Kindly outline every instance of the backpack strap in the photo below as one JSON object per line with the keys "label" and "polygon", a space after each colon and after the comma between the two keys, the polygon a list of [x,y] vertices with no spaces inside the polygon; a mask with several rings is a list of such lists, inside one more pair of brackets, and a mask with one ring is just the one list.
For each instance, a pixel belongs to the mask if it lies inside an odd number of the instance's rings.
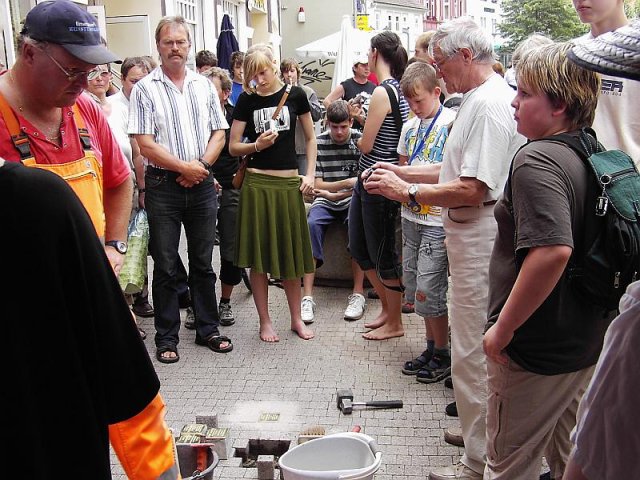
{"label": "backpack strap", "polygon": [[395,90],[387,83],[383,83],[382,85],[387,92],[390,102],[395,123],[399,131],[401,131],[403,123],[398,101]]}
{"label": "backpack strap", "polygon": [[17,117],[4,96],[0,93],[0,112],[5,122],[15,148],[17,149],[20,155],[20,160],[23,161],[34,156],[31,153],[30,143],[28,137],[21,129]]}

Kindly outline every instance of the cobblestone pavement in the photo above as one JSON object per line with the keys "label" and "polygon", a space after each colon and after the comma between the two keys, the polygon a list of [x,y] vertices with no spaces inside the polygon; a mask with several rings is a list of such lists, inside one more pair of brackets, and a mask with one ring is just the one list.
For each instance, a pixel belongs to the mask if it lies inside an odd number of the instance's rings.
{"label": "cobblestone pavement", "polygon": [[[153,319],[142,319],[141,327],[148,333],[146,344],[161,381],[161,392],[167,405],[167,423],[177,433],[186,423],[194,423],[196,415],[217,415],[219,427],[229,427],[230,456],[228,460],[221,460],[214,473],[214,478],[229,479],[257,478],[257,469],[240,467],[241,458],[233,457],[234,448],[246,448],[249,439],[290,440],[293,447],[301,430],[316,425],[323,426],[328,434],[348,431],[360,424],[363,433],[375,438],[382,452],[382,466],[375,476],[375,480],[425,478],[432,467],[448,465],[458,460],[462,449],[446,444],[441,437],[445,428],[458,425],[457,419],[445,416],[444,407],[453,400],[453,392],[445,388],[442,382],[426,385],[416,382],[415,377],[401,374],[401,365],[424,350],[424,322],[415,314],[404,314],[405,337],[378,342],[363,340],[364,322],[374,319],[380,308],[380,300],[369,300],[365,317],[355,323],[343,320],[349,289],[317,286],[313,295],[317,306],[313,340],[303,341],[289,330],[289,318],[284,291],[274,286],[269,288],[270,311],[281,340],[276,344],[267,344],[259,340],[257,316],[251,295],[242,283],[233,291],[232,304],[236,320],[235,326],[221,327],[222,333],[232,339],[235,349],[227,354],[218,354],[194,344],[195,332],[181,328],[179,349],[181,358],[177,364],[163,365],[155,360]],[[352,415],[343,415],[336,407],[337,388],[351,388],[356,401],[402,399],[405,408],[393,410],[354,410]],[[126,478],[117,460],[112,454],[113,476],[118,480]],[[259,422],[261,413],[280,413],[278,422]]]}

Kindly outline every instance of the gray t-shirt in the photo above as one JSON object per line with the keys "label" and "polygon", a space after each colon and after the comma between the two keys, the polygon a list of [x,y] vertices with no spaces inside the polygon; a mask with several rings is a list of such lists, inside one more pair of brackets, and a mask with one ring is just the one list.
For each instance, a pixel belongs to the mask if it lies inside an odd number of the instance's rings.
{"label": "gray t-shirt", "polygon": [[[496,204],[495,211],[498,230],[489,268],[489,326],[496,321],[515,283],[519,270],[530,248],[543,246],[562,245],[579,248],[579,242],[583,235],[585,209],[590,207],[586,202],[588,172],[583,162],[570,147],[557,141],[535,141],[526,145],[514,157],[511,181],[507,181],[502,199]],[[608,322],[601,312],[574,294],[567,282],[565,272],[546,300],[522,326],[516,330],[513,338],[506,350],[510,357],[523,368],[534,373],[549,375],[578,371],[596,363]]]}

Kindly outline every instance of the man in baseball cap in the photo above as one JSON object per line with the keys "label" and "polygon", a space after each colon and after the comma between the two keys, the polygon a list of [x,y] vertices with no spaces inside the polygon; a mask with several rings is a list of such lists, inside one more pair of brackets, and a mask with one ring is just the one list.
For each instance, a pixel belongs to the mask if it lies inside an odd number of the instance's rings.
{"label": "man in baseball cap", "polygon": [[[17,59],[12,68],[0,76],[0,156],[9,161],[51,170],[65,178],[76,192],[90,215],[98,234],[105,243],[105,250],[117,274],[123,263],[126,250],[127,231],[132,199],[132,182],[130,168],[113,136],[101,109],[84,92],[87,86],[87,78],[97,65],[117,61],[117,57],[103,46],[95,18],[72,2],[67,0],[41,2],[28,13],[23,28],[17,39]],[[74,178],[92,179],[95,183],[91,188],[81,189]],[[74,171],[85,165],[91,165],[88,171]]]}
{"label": "man in baseball cap", "polygon": [[57,44],[61,46],[73,56],[87,63],[97,65],[109,63],[122,63],[115,54],[106,49],[102,42],[99,28],[95,17],[71,1],[59,0],[43,2],[37,5],[27,14],[21,34],[26,35],[35,40]]}

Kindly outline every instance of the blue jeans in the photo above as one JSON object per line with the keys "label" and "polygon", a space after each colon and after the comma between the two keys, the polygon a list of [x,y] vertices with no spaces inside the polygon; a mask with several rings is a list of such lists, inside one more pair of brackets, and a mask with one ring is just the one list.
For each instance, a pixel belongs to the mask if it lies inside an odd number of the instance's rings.
{"label": "blue jeans", "polygon": [[402,218],[403,247],[403,280],[405,287],[405,298],[407,302],[415,304],[415,312],[420,316],[429,318],[447,315],[448,266],[447,253],[444,243],[445,235],[443,227],[424,225]]}
{"label": "blue jeans", "polygon": [[348,215],[348,208],[340,211],[333,210],[322,204],[318,204],[311,207],[307,217],[309,228],[313,255],[316,260],[316,268],[319,268],[324,262],[324,257],[323,248],[325,236],[329,225],[333,223],[347,223]]}
{"label": "blue jeans", "polygon": [[181,187],[176,181],[178,174],[170,171],[162,171],[149,167],[145,176],[146,190],[145,205],[147,209],[150,233],[150,249],[154,263],[152,290],[155,315],[155,343],[157,347],[168,346],[176,347],[179,342],[180,317],[177,292],[178,252],[182,224],[188,241],[189,285],[196,322],[196,332],[199,337],[206,338],[218,333],[219,318],[215,290],[216,276],[212,267],[212,254],[214,245],[217,207],[217,197],[212,174],[201,183],[191,188]]}

